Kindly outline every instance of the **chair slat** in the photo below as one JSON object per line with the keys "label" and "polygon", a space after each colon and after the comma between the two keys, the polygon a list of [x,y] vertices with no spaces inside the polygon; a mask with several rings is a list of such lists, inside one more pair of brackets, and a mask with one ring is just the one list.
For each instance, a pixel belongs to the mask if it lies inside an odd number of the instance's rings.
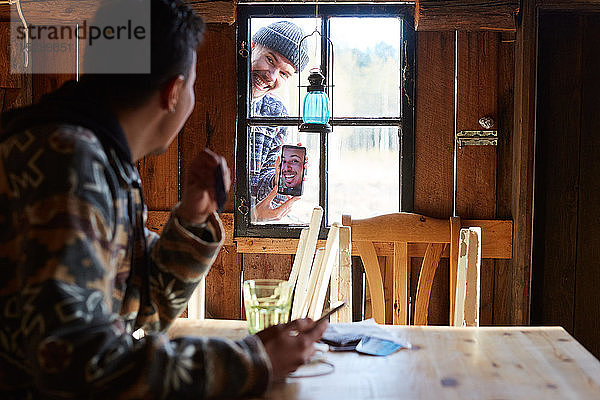
{"label": "chair slat", "polygon": [[404,242],[395,243],[394,250],[394,275],[393,304],[393,324],[408,324],[408,293],[410,285],[410,265],[408,255],[408,245]]}
{"label": "chair slat", "polygon": [[385,324],[385,308],[383,283],[381,275],[381,272],[375,249],[372,242],[356,241],[355,243],[363,263],[371,294],[373,314],[374,319],[378,323]]}
{"label": "chair slat", "polygon": [[422,263],[417,290],[415,305],[415,312],[414,325],[427,325],[428,310],[430,295],[434,277],[443,251],[445,246],[443,243],[431,243],[428,247]]}
{"label": "chair slat", "polygon": [[[351,228],[348,226],[341,226],[339,229],[339,255],[337,285],[337,290],[335,293],[333,283],[331,289],[330,303],[332,304],[340,300],[347,300],[347,305],[330,317],[330,322],[352,322],[352,271],[351,248]],[[334,277],[332,274],[332,284]]]}
{"label": "chair slat", "polygon": [[451,238],[450,245],[450,253],[449,262],[450,274],[449,289],[450,291],[449,323],[452,324],[455,318],[455,310],[457,277],[458,265],[459,243],[460,239],[461,219],[458,217],[450,217],[450,234]]}
{"label": "chair slat", "polygon": [[394,292],[394,273],[395,269],[394,264],[394,258],[393,254],[390,256],[378,256],[379,262],[382,268],[381,272],[383,281],[384,290],[385,314],[385,318],[386,324],[393,324],[394,315],[393,317],[394,310],[394,300],[393,296]]}

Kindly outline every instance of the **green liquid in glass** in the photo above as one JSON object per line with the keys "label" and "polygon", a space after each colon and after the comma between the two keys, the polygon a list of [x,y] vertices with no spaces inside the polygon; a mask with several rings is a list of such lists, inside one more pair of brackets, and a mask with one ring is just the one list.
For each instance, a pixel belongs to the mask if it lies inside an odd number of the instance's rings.
{"label": "green liquid in glass", "polygon": [[247,307],[247,316],[249,333],[254,334],[270,326],[285,323],[287,323],[289,318],[289,307],[282,307],[274,306],[272,307],[257,306],[249,308],[249,313]]}
{"label": "green liquid in glass", "polygon": [[287,281],[273,280],[268,280],[253,280],[244,282],[243,288],[244,296],[244,302],[249,333],[254,334],[273,325],[280,324],[288,322],[291,303],[291,288]]}

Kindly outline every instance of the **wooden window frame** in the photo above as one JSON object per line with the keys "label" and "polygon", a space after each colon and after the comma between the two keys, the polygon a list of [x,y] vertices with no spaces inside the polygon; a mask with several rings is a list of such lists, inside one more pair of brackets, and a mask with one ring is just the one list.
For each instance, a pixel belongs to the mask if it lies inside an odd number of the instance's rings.
{"label": "wooden window frame", "polygon": [[[250,202],[247,153],[248,149],[248,128],[253,125],[290,126],[298,126],[299,117],[272,118],[248,117],[251,96],[248,81],[251,66],[245,49],[249,50],[251,41],[248,21],[252,18],[261,17],[315,17],[315,6],[302,4],[286,5],[239,4],[237,11],[237,47],[239,51],[237,57],[238,83],[235,185],[234,236],[244,237],[297,238],[303,226],[279,224],[251,224]],[[401,4],[320,4],[318,8],[324,42],[329,34],[329,17],[399,17],[402,21],[402,40],[400,52],[400,114],[398,118],[383,117],[377,118],[357,118],[333,116],[331,122],[332,126],[394,126],[398,128],[399,140],[399,211],[413,211],[414,204],[415,102],[415,49],[414,6]],[[328,230],[327,211],[327,134],[321,132],[319,173],[320,185],[319,204],[325,211],[319,237],[325,238]],[[328,54],[322,51],[321,62],[326,71],[329,67]],[[321,48],[326,49],[327,45],[323,42]]]}

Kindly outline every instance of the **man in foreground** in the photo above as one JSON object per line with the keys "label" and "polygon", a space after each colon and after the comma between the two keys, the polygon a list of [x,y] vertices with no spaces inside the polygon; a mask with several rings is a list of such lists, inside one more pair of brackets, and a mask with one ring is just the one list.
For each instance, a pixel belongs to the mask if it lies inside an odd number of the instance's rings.
{"label": "man in foreground", "polygon": [[[145,229],[145,209],[136,162],[146,155],[165,151],[193,110],[197,47],[204,25],[182,1],[151,0],[152,74],[84,75],[79,83],[71,82],[33,106],[3,114],[0,137],[0,378],[2,398],[200,398],[263,393],[269,383],[282,378],[308,360],[327,324],[316,325],[310,320],[300,320],[271,328],[237,342],[213,338],[187,337],[171,341],[162,333],[183,310],[198,281],[206,275],[223,242],[223,229],[217,214],[219,191],[228,191],[231,177],[224,158],[206,150],[194,159],[186,176],[182,199],[174,209],[160,237]],[[142,327],[146,337],[136,341],[131,333]]]}

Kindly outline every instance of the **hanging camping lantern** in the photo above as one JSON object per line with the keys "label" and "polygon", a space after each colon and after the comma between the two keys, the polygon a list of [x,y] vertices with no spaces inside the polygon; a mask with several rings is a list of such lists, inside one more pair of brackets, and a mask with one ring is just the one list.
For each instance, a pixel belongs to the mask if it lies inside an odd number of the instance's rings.
{"label": "hanging camping lantern", "polygon": [[302,103],[302,118],[303,122],[298,129],[301,131],[315,131],[319,132],[324,131],[331,132],[331,126],[329,125],[330,115],[330,101],[325,91],[325,78],[319,68],[313,68],[310,73],[308,80],[310,84],[307,88],[307,92]]}
{"label": "hanging camping lantern", "polygon": [[[302,105],[301,116],[301,122],[298,128],[299,132],[312,132],[319,133],[323,132],[327,133],[333,131],[330,122],[332,115],[333,103],[328,94],[330,92],[332,100],[333,84],[327,86],[327,78],[322,72],[320,68],[312,68],[308,77],[309,86],[301,86],[301,79],[299,79],[298,106]],[[330,74],[333,74],[333,46],[328,37],[326,43],[329,50],[326,54],[331,54],[330,69]],[[312,33],[301,39],[300,43],[315,34],[324,37],[316,30]],[[302,101],[300,101],[301,91],[301,87],[306,87],[306,93]]]}

